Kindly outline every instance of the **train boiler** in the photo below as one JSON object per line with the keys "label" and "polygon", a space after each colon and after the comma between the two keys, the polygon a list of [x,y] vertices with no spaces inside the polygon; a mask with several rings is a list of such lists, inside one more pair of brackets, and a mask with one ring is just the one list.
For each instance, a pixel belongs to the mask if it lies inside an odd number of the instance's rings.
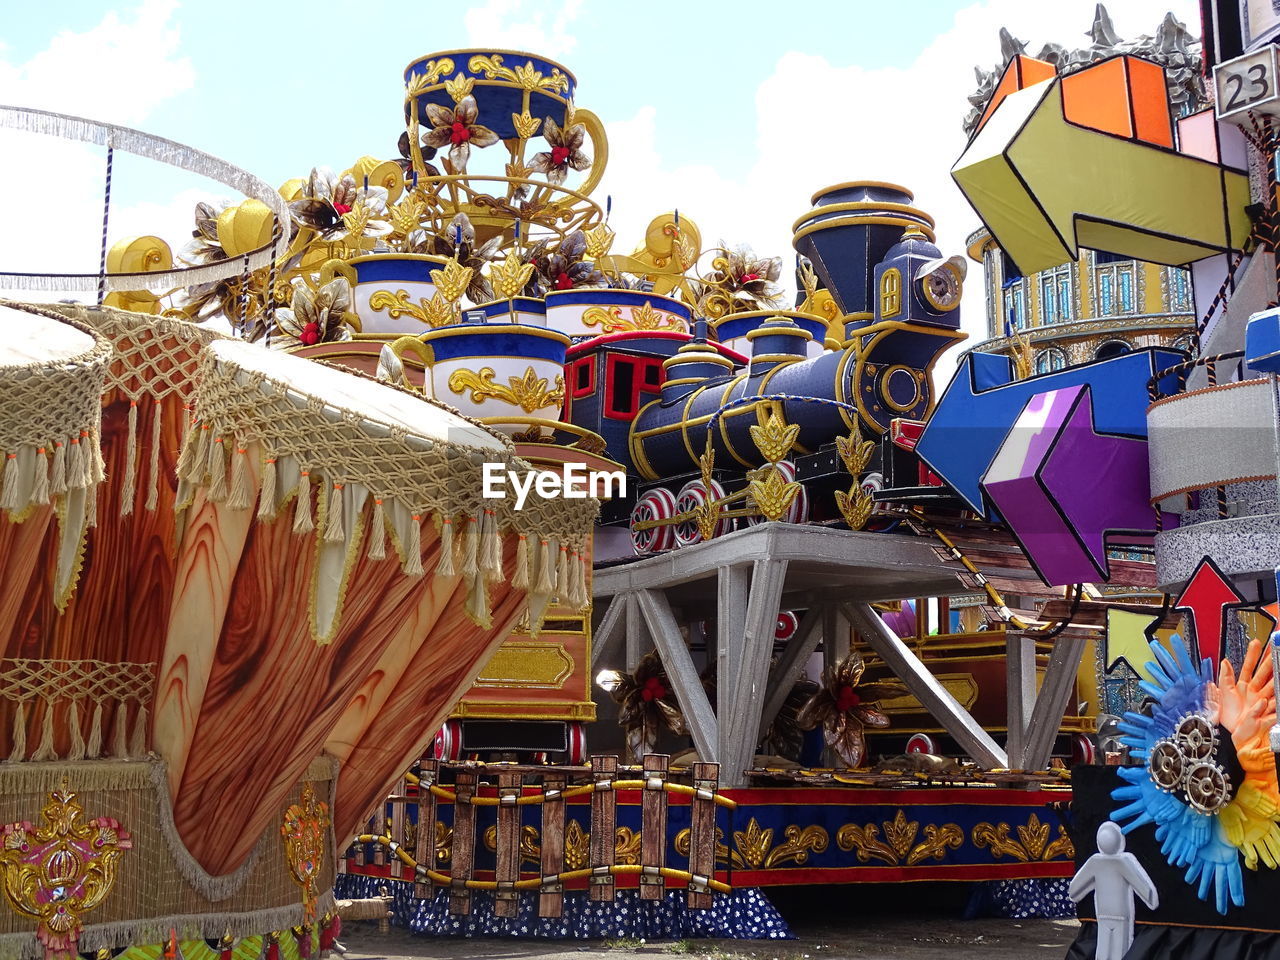
{"label": "train boiler", "polygon": [[[818,193],[813,210],[798,221],[793,245],[813,264],[840,316],[815,350],[823,329],[808,312],[781,310],[695,322],[693,339],[647,352],[644,342],[628,341],[625,349],[645,378],[638,396],[651,398],[633,411],[623,447],[617,424],[602,423],[604,404],[573,401],[567,418],[610,439],[609,452],[640,485],[629,520],[636,549],[644,553],[700,540],[687,514],[711,499],[733,501],[732,490],[746,486],[748,473],[767,463],[750,431],[775,415],[798,431],[781,468],[794,479],[796,458],[815,453],[856,431],[866,439],[886,436],[894,420],[918,421],[928,416],[935,399],[930,372],[940,353],[962,339],[959,309],[965,274],[963,257],[945,258],[934,243],[931,218],[910,205],[911,193],[882,183],[854,183]],[[605,359],[611,343],[587,341],[572,351],[573,361],[605,374],[589,384],[584,375],[580,390],[612,397],[619,392],[607,373],[620,368]],[[739,518],[752,519],[749,507],[728,510],[715,532],[726,532]],[[709,440],[716,469],[709,485],[700,474]],[[804,495],[795,500],[786,518],[798,522],[808,517]],[[715,340],[716,335],[746,349],[744,358]]]}

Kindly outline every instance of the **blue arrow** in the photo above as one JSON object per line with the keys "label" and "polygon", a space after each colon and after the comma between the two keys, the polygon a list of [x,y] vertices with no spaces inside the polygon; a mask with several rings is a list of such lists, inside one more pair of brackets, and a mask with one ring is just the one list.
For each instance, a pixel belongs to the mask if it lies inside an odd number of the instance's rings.
{"label": "blue arrow", "polygon": [[973,352],[966,355],[928,421],[915,450],[930,469],[945,480],[976,511],[988,518],[996,518],[995,510],[984,501],[979,482],[1029,399],[1042,392],[1083,384],[1091,386],[1096,431],[1100,433],[1146,438],[1146,410],[1150,402],[1146,384],[1155,373],[1185,361],[1186,355],[1176,350],[1150,348],[1013,382],[1011,360],[998,355]]}

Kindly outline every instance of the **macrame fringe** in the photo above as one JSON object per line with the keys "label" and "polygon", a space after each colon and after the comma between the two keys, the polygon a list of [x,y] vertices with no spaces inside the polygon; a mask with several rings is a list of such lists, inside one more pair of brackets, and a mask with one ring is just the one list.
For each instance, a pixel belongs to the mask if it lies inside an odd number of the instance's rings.
{"label": "macrame fringe", "polygon": [[571,573],[571,583],[569,595],[569,606],[574,610],[582,610],[587,607],[589,599],[587,594],[585,565],[582,555],[575,549],[570,555]]}
{"label": "macrame fringe", "polygon": [[343,484],[337,482],[333,483],[326,513],[327,513],[324,534],[324,540],[328,542],[339,542],[345,539],[343,500]]}
{"label": "macrame fringe", "polygon": [[209,455],[208,472],[211,480],[207,496],[209,501],[213,503],[226,503],[229,497],[228,476],[228,468],[225,455],[226,447],[225,438],[217,437],[209,446]]}
{"label": "macrame fringe", "polygon": [[300,473],[297,490],[297,498],[293,528],[293,532],[303,534],[314,530],[315,526],[312,514],[312,495],[309,470],[303,469]]}
{"label": "macrame fringe", "polygon": [[63,495],[68,491],[67,472],[67,452],[65,443],[59,441],[55,443],[54,454],[50,474],[50,490],[51,496],[58,496]]}
{"label": "macrame fringe", "polygon": [[544,539],[539,541],[538,558],[538,577],[535,592],[540,595],[548,596],[554,592],[555,586],[555,580],[553,556],[549,542]]}
{"label": "macrame fringe", "polygon": [[144,758],[147,754],[147,727],[148,711],[145,703],[140,703],[137,715],[135,719],[129,751],[132,758]]}
{"label": "macrame fringe", "polygon": [[569,564],[569,555],[567,547],[562,543],[559,547],[559,553],[557,565],[557,578],[555,592],[557,599],[563,604],[568,604],[571,591],[571,586]]}
{"label": "macrame fringe", "polygon": [[38,762],[57,759],[55,748],[54,721],[54,705],[50,700],[45,700],[41,729],[41,739],[36,751],[32,754],[31,759]]}
{"label": "macrame fringe", "polygon": [[163,406],[157,399],[154,403],[152,418],[152,427],[149,456],[149,476],[148,493],[145,506],[148,511],[153,511],[157,508],[160,477],[160,455]]}
{"label": "macrame fringe", "polygon": [[502,546],[494,511],[490,509],[485,509],[483,515],[483,528],[481,532],[481,549],[480,566],[489,581],[494,582],[502,579],[502,565],[501,560]]}
{"label": "macrame fringe", "polygon": [[114,757],[122,759],[128,759],[127,728],[127,704],[119,701],[116,706],[113,727],[111,752]]}
{"label": "macrame fringe", "polygon": [[470,581],[475,577],[478,571],[478,551],[479,533],[478,529],[479,523],[475,517],[468,517],[463,549],[463,559],[461,571],[463,577]]}
{"label": "macrame fringe", "polygon": [[277,459],[273,456],[268,456],[264,461],[260,485],[259,504],[257,515],[260,520],[274,520],[278,514],[277,485]]}
{"label": "macrame fringe", "polygon": [[227,502],[229,507],[233,509],[246,510],[253,506],[254,494],[250,481],[247,449],[237,443],[232,458],[232,478],[230,495]]}
{"label": "macrame fringe", "polygon": [[81,730],[78,699],[71,699],[69,708],[67,722],[70,734],[70,749],[67,756],[67,760],[78,761],[85,759],[86,755],[86,744]]}
{"label": "macrame fringe", "polygon": [[527,538],[524,534],[519,534],[515,559],[515,569],[512,582],[512,587],[517,590],[527,590],[529,583],[529,554]]}
{"label": "macrame fringe", "polygon": [[49,473],[48,469],[49,465],[45,447],[40,447],[37,451],[32,497],[32,502],[42,505],[49,503],[51,499]]}
{"label": "macrame fringe", "polygon": [[91,475],[90,483],[97,484],[103,482],[106,478],[105,461],[102,452],[100,431],[96,428],[83,434],[89,444],[88,453],[90,457]]}
{"label": "macrame fringe", "polygon": [[198,465],[203,462],[203,440],[206,428],[202,426],[198,430],[193,425],[188,431],[180,453],[177,471],[180,479],[191,482],[196,482],[200,479],[197,474]]}
{"label": "macrame fringe", "polygon": [[81,444],[78,437],[72,437],[69,442],[66,464],[66,481],[68,490],[86,486],[85,479],[85,467]]}
{"label": "macrame fringe", "polygon": [[99,758],[102,754],[102,719],[103,705],[100,701],[95,703],[90,726],[90,732],[86,746],[86,756],[90,758]]}
{"label": "macrame fringe", "polygon": [[440,556],[437,566],[436,572],[438,576],[451,577],[456,576],[453,553],[454,547],[453,524],[451,518],[445,516],[441,521],[441,533]]}
{"label": "macrame fringe", "polygon": [[3,484],[0,488],[0,508],[14,512],[18,511],[23,506],[19,499],[19,472],[16,453],[8,453],[5,460]]}
{"label": "macrame fringe", "polygon": [[12,737],[12,748],[8,759],[12,762],[24,761],[26,752],[26,702],[19,699],[13,722]]}
{"label": "macrame fringe", "polygon": [[133,514],[136,489],[135,475],[137,464],[137,424],[138,414],[136,401],[130,401],[127,420],[126,465],[120,494],[120,515],[127,516]]}
{"label": "macrame fringe", "polygon": [[425,573],[422,561],[421,528],[421,515],[416,513],[411,516],[405,548],[406,554],[403,571],[406,575],[419,576]]}
{"label": "macrame fringe", "polygon": [[[77,793],[105,790],[117,791],[154,789],[154,779],[151,768],[158,765],[163,775],[163,763],[140,763],[133,761],[87,759],[83,761],[28,762],[11,764],[0,764],[0,794],[9,797],[21,795],[42,795],[60,788],[64,777],[70,780],[73,791]],[[163,802],[165,806],[169,803],[166,783],[164,787]]]}
{"label": "macrame fringe", "polygon": [[383,560],[386,556],[386,521],[383,500],[375,497],[368,537],[366,553],[369,559],[376,560]]}

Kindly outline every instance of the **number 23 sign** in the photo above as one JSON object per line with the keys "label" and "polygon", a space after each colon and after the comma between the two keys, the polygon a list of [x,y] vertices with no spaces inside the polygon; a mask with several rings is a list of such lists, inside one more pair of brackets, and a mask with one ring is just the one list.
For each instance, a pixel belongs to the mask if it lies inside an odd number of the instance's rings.
{"label": "number 23 sign", "polygon": [[1217,66],[1214,71],[1214,81],[1216,89],[1216,115],[1219,120],[1243,121],[1246,113],[1265,114],[1280,116],[1280,89],[1277,84],[1280,63],[1277,47],[1269,45],[1252,53]]}

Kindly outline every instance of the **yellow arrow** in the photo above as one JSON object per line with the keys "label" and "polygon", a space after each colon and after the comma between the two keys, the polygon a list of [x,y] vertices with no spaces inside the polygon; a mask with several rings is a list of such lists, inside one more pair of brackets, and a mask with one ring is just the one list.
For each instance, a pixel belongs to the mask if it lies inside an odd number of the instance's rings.
{"label": "yellow arrow", "polygon": [[1149,681],[1153,679],[1147,665],[1154,659],[1149,644],[1151,638],[1148,634],[1149,629],[1160,620],[1160,616],[1128,612],[1112,608],[1107,611],[1106,653],[1104,660],[1107,672],[1111,673],[1122,659],[1142,679]]}
{"label": "yellow arrow", "polygon": [[1061,81],[1053,80],[1008,95],[954,166],[951,175],[1001,247],[1026,275],[1076,259],[1081,246],[1154,262],[1181,265],[1243,245],[1251,228],[1245,208],[1250,201],[1247,176],[1209,161],[1069,123],[1064,117]]}

